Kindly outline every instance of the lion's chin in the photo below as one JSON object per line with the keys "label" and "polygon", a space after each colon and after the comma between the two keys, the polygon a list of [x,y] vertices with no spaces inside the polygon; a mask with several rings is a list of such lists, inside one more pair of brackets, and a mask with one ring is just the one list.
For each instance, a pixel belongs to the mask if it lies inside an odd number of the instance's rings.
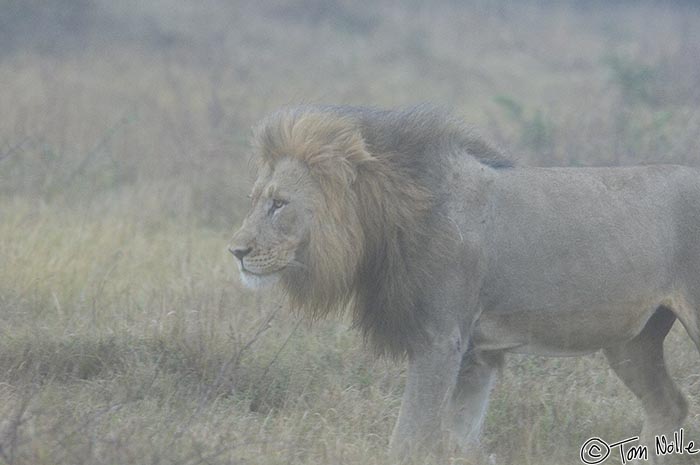
{"label": "lion's chin", "polygon": [[251,289],[259,289],[272,286],[278,282],[280,278],[280,272],[281,270],[267,274],[256,274],[244,270],[240,270],[240,279],[244,286]]}

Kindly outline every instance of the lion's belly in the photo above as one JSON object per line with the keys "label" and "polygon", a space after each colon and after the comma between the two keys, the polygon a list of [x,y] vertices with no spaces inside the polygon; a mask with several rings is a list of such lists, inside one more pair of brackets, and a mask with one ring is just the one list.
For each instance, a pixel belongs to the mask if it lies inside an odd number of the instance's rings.
{"label": "lion's belly", "polygon": [[592,352],[613,344],[628,340],[640,333],[649,318],[659,305],[658,301],[645,300],[641,301],[618,302],[594,307],[575,309],[525,309],[515,312],[483,313],[476,323],[472,336],[472,343],[477,350],[504,350],[512,352],[554,356],[573,356]]}

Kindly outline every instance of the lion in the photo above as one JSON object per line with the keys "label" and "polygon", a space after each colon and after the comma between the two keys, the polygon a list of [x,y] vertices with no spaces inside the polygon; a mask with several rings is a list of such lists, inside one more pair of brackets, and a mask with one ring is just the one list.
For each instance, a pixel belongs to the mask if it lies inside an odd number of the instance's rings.
{"label": "lion", "polygon": [[644,412],[641,439],[651,443],[655,434],[674,432],[687,416],[687,402],[668,374],[663,355],[663,341],[677,318],[700,350],[700,173],[693,168],[667,165],[606,168],[545,168],[520,166],[471,132],[450,112],[426,105],[394,110],[354,107],[309,105],[283,108],[263,120],[253,134],[259,175],[253,187],[251,209],[229,246],[245,284],[254,288],[274,283],[288,295],[291,305],[313,318],[348,309],[355,324],[378,354],[408,359],[408,375],[399,414],[389,446],[397,459],[416,457],[440,443],[468,457],[479,451],[479,438],[491,390],[505,354],[512,352],[555,356],[573,356],[602,350],[614,371],[641,402]]}

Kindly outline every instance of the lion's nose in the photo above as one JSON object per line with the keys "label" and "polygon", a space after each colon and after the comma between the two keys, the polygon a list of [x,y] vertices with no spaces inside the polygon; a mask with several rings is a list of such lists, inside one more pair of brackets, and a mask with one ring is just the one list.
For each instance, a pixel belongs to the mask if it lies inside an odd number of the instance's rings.
{"label": "lion's nose", "polygon": [[229,247],[229,250],[237,259],[241,260],[252,251],[252,247],[244,248],[233,247]]}

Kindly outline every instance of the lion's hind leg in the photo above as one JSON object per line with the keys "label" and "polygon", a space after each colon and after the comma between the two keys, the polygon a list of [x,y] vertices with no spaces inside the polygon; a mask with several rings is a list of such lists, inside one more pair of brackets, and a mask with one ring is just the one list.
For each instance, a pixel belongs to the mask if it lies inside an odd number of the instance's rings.
{"label": "lion's hind leg", "polygon": [[700,292],[697,297],[693,299],[693,296],[685,296],[671,300],[669,306],[682,324],[699,351],[700,351],[700,305],[695,302],[700,302]]}
{"label": "lion's hind leg", "polygon": [[672,311],[665,307],[659,307],[649,320],[640,334],[633,339],[622,344],[605,349],[604,352],[612,368],[625,384],[641,402],[644,410],[644,421],[641,437],[642,442],[650,447],[650,458],[653,454],[654,436],[660,434],[669,434],[678,429],[687,415],[687,403],[683,395],[668,374],[663,353],[663,341],[677,318]]}

